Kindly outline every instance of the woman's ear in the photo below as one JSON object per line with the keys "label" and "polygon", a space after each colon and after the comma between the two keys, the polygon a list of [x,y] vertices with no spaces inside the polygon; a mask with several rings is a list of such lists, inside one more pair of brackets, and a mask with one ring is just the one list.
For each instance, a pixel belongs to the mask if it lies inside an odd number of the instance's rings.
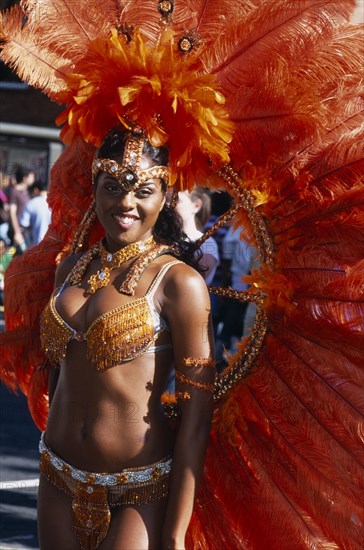
{"label": "woman's ear", "polygon": [[163,199],[162,199],[160,208],[159,212],[161,212],[166,202],[166,196],[164,193]]}
{"label": "woman's ear", "polygon": [[196,199],[192,201],[193,205],[193,210],[194,214],[197,214],[201,209],[203,205],[202,200],[197,198],[198,199]]}

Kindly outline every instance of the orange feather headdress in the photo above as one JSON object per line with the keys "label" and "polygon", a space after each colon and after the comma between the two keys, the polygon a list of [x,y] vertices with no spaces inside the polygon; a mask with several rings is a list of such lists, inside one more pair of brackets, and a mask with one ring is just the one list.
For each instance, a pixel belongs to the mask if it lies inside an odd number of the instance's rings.
{"label": "orange feather headdress", "polygon": [[67,74],[67,93],[64,97],[68,107],[58,120],[66,123],[60,135],[66,143],[71,143],[76,134],[80,134],[86,142],[99,146],[106,133],[119,123],[129,126],[131,120],[136,120],[145,130],[151,144],[157,148],[167,143],[171,152],[170,162],[174,181],[178,178],[180,182],[192,187],[198,177],[202,180],[211,170],[210,161],[215,168],[229,161],[228,144],[232,138],[233,125],[224,106],[225,100],[218,88],[214,75],[205,74],[200,60],[195,54],[185,60],[174,43],[174,33],[170,30],[163,31],[158,44],[153,48],[149,47],[138,30],[129,41],[123,33],[111,28],[108,34],[91,42],[86,55],[75,65],[74,72]]}
{"label": "orange feather headdress", "polygon": [[[43,26],[30,10],[25,26],[18,25],[24,15],[21,7],[16,6],[2,21],[2,37],[6,40],[2,55],[3,59],[11,64],[16,64],[22,77],[30,75],[29,82],[42,89],[51,99],[66,105],[66,109],[57,119],[58,124],[64,124],[61,134],[63,142],[70,145],[78,134],[87,142],[97,147],[110,129],[121,123],[128,127],[134,122],[142,126],[151,144],[156,147],[168,143],[173,183],[178,179],[180,187],[192,188],[197,179],[203,181],[211,171],[211,166],[216,169],[230,161],[228,145],[232,138],[234,126],[224,105],[225,99],[214,75],[207,72],[202,60],[196,51],[191,51],[188,56],[175,39],[175,33],[170,29],[162,30],[157,44],[149,44],[142,32],[129,26],[118,24],[116,12],[110,11],[110,26],[95,27],[87,40],[81,27],[69,53],[57,43],[47,24]],[[57,8],[50,2],[51,8],[62,11],[67,3],[63,3]],[[22,7],[31,10],[31,2],[23,2]],[[40,2],[38,16],[41,17],[41,7],[47,3]]]}

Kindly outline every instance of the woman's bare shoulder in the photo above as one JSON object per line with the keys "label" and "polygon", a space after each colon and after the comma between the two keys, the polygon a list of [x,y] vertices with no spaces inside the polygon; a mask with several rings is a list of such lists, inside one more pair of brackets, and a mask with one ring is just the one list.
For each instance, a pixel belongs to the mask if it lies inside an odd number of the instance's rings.
{"label": "woman's bare shoulder", "polygon": [[164,285],[165,295],[173,298],[184,297],[187,293],[191,299],[198,296],[199,300],[202,297],[208,297],[208,292],[206,284],[202,276],[192,267],[181,261],[172,266],[168,271],[165,277],[165,281]]}

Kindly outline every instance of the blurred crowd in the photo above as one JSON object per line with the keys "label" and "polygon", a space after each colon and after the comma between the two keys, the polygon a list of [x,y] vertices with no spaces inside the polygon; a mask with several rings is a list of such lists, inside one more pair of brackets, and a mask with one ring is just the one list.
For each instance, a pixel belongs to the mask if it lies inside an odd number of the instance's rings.
{"label": "blurred crowd", "polygon": [[[204,270],[203,274],[207,285],[211,287],[229,287],[239,291],[244,291],[248,289],[248,284],[244,281],[244,277],[250,274],[252,270],[258,266],[258,252],[252,245],[241,239],[243,228],[235,229],[231,226],[226,226],[219,229],[212,237],[208,237],[200,247],[201,258],[200,263]],[[225,298],[211,294],[212,315],[216,350],[216,357],[218,369],[222,370],[226,365],[229,355],[233,355],[237,350],[237,344],[243,337],[247,337],[255,317],[255,305],[247,302],[242,302]],[[227,192],[212,192],[201,187],[197,187],[191,192],[180,192],[176,208],[182,219],[185,233],[191,241],[196,241],[231,207],[231,198]]]}
{"label": "blurred crowd", "polygon": [[51,216],[47,201],[47,183],[36,179],[34,172],[19,165],[14,167],[13,172],[9,173],[0,172],[0,305],[3,305],[4,293],[4,273],[13,257],[23,253],[26,249],[39,243],[47,231]]}
{"label": "blurred crowd", "polygon": [[[4,304],[4,273],[13,257],[23,253],[26,249],[40,243],[47,230],[51,216],[47,201],[47,183],[36,179],[33,171],[17,165],[12,174],[0,173],[0,305]],[[248,286],[244,279],[257,265],[257,250],[240,238],[243,227],[234,230],[232,226],[226,226],[219,229],[212,237],[208,237],[200,248],[201,259],[200,263],[204,271],[203,275],[208,286],[229,287],[241,291],[247,290]],[[217,362],[223,369],[229,354],[235,353],[237,343],[243,337],[247,336],[255,315],[254,304],[224,298],[211,294],[212,312]],[[196,241],[231,207],[231,197],[225,192],[212,192],[202,187],[197,187],[191,192],[180,192],[176,208],[182,220],[184,231],[191,241]]]}

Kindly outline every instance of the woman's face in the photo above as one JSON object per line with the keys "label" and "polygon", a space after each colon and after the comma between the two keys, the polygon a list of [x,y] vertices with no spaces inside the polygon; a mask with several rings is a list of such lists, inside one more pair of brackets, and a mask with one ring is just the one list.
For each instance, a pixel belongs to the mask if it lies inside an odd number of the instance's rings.
{"label": "woman's face", "polygon": [[188,224],[189,222],[194,220],[196,214],[199,210],[201,206],[198,202],[191,199],[191,194],[187,191],[182,191],[184,192],[179,192],[178,197],[178,201],[175,210],[180,216],[182,220],[184,225]]}
{"label": "woman's face", "polygon": [[[125,192],[119,182],[106,172],[100,172],[94,189],[97,215],[101,224],[105,230],[108,249],[113,252],[127,245],[140,240],[144,240],[151,236],[153,228],[165,202],[165,194],[162,188],[160,179],[151,179],[141,185],[136,191]],[[152,166],[149,158],[142,155],[139,168],[143,170]]]}

